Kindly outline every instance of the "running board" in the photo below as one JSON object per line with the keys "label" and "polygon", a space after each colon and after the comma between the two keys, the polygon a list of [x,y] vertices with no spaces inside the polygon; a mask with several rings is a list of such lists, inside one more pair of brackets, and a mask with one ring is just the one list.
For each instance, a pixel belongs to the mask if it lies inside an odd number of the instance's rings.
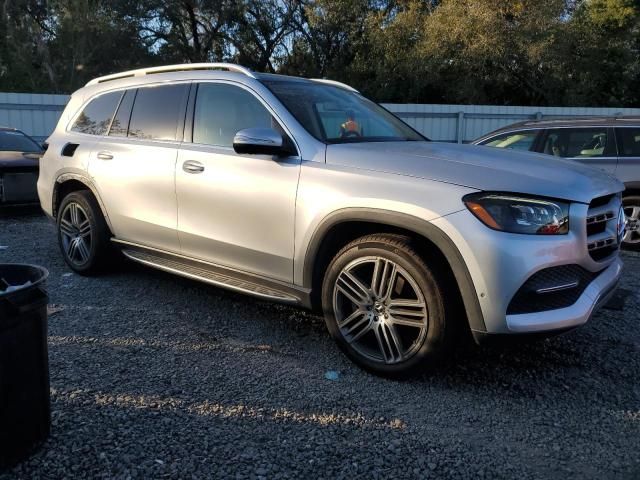
{"label": "running board", "polygon": [[126,257],[136,262],[185,277],[197,280],[223,288],[275,301],[306,306],[310,306],[310,292],[304,289],[242,272],[174,254],[115,239],[111,239],[114,243],[118,244]]}

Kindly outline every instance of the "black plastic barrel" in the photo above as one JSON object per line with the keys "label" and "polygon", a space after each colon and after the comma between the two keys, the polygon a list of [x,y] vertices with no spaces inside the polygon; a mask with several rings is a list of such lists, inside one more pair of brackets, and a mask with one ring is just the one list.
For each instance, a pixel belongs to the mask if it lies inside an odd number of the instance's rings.
{"label": "black plastic barrel", "polygon": [[0,264],[0,471],[11,467],[25,459],[48,437],[50,429],[50,404],[47,335],[47,305],[48,297],[44,287],[44,282],[48,275],[47,270],[37,266],[17,264]]}

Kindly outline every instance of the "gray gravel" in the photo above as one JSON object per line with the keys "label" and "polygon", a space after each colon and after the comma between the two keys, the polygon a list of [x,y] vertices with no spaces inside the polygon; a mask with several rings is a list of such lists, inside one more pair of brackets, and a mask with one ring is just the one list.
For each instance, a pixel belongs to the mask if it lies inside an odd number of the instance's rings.
{"label": "gray gravel", "polygon": [[[31,214],[0,217],[0,258],[0,262],[31,262],[49,268],[50,315],[49,334],[53,427],[51,439],[32,458],[1,478],[56,478],[69,477],[148,478],[152,477],[283,478],[640,478],[640,360],[639,309],[640,255],[625,254],[626,270],[623,285],[628,297],[599,312],[587,326],[563,336],[526,345],[459,350],[456,360],[442,370],[411,381],[397,382],[381,379],[362,372],[341,355],[325,331],[322,319],[299,309],[272,304],[130,264],[101,278],[85,278],[70,274],[57,250],[52,227],[43,216]],[[328,369],[341,372],[336,382],[324,378]]]}

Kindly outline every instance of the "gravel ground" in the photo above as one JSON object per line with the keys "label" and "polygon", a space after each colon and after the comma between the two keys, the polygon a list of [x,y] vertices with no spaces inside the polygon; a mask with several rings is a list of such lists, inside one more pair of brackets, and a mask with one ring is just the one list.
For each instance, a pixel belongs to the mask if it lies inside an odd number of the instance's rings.
{"label": "gravel ground", "polygon": [[[131,264],[101,278],[85,278],[69,273],[59,254],[52,227],[44,217],[33,213],[0,217],[0,262],[33,262],[49,269],[48,289],[50,293],[49,346],[53,418],[52,436],[38,453],[0,479],[84,477],[131,478],[443,478],[640,478],[640,310],[640,255],[625,254],[624,299],[599,312],[585,327],[560,337],[525,345],[467,349],[457,353],[456,361],[439,371],[411,381],[395,382],[370,375],[353,366],[336,348],[326,332],[321,318],[302,310],[254,299]],[[328,370],[341,372],[337,381],[324,378]]]}

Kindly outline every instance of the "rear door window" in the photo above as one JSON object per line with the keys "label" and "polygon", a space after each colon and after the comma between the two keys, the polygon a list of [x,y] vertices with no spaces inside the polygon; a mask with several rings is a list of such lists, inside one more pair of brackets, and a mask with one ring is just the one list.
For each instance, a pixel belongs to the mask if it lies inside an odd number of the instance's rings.
{"label": "rear door window", "polygon": [[129,124],[128,136],[143,139],[166,140],[176,140],[178,125],[182,123],[179,118],[184,119],[188,89],[188,84],[176,84],[139,88],[136,95]]}
{"label": "rear door window", "polygon": [[616,128],[616,137],[618,142],[619,157],[640,157],[640,127],[625,127],[625,128]]}
{"label": "rear door window", "polygon": [[104,94],[97,97],[90,101],[75,120],[70,131],[94,135],[102,135],[106,134],[118,104],[123,92],[118,91]]}
{"label": "rear door window", "polygon": [[502,134],[484,141],[480,145],[524,151],[529,151],[533,149],[534,142],[539,133],[539,130],[526,130],[528,131],[511,132]]}
{"label": "rear door window", "polygon": [[614,156],[616,155],[614,142],[612,141],[610,129],[606,127],[590,127],[588,128],[569,128],[549,129],[545,138],[543,149],[543,153],[559,157],[572,158],[588,158]]}

